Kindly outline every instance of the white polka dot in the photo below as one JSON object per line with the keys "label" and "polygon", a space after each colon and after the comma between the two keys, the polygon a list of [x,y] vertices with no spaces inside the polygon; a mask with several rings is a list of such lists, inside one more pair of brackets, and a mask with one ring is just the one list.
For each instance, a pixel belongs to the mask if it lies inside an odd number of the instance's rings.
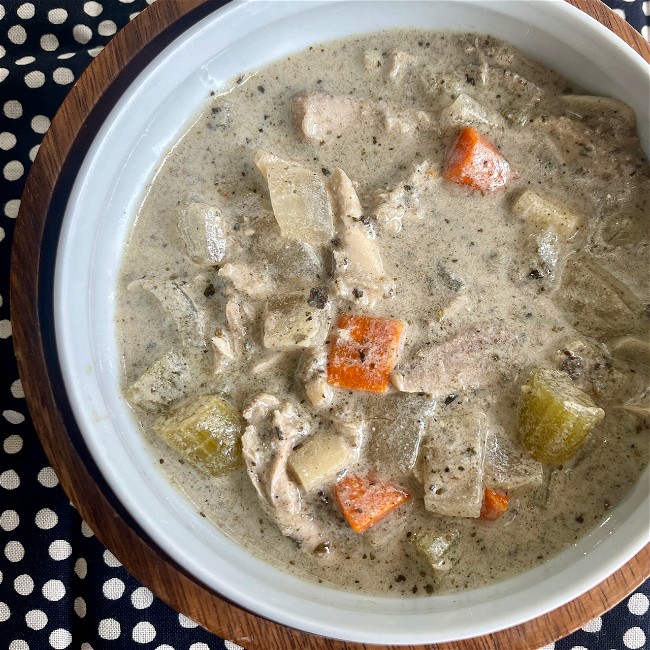
{"label": "white polka dot", "polygon": [[53,79],[57,84],[64,85],[71,84],[74,80],[74,75],[70,69],[64,67],[60,67],[55,69],[52,75]]}
{"label": "white polka dot", "polygon": [[93,650],[92,646],[89,643],[85,642],[80,646],[80,650]]}
{"label": "white polka dot", "polygon": [[138,587],[131,595],[131,601],[134,608],[139,609],[144,609],[150,606],[153,602],[153,594],[148,588],[144,587]]}
{"label": "white polka dot", "polygon": [[7,33],[8,38],[13,44],[20,45],[24,44],[27,38],[27,34],[25,28],[21,25],[15,25],[10,27]]}
{"label": "white polka dot", "polygon": [[24,56],[14,62],[18,65],[27,65],[32,63],[36,60],[35,57],[31,56]]}
{"label": "white polka dot", "polygon": [[4,79],[6,79],[9,74],[9,70],[6,68],[0,68],[0,82],[4,81]]}
{"label": "white polka dot", "polygon": [[35,9],[33,3],[25,3],[20,5],[17,10],[17,14],[20,18],[24,19],[28,19],[32,18],[35,14]]}
{"label": "white polka dot", "polygon": [[40,45],[43,50],[50,52],[55,50],[58,48],[59,44],[58,38],[54,34],[48,33],[41,36],[40,41]]}
{"label": "white polka dot", "polygon": [[19,639],[12,641],[10,645],[9,646],[8,650],[30,650],[29,646],[26,641]]}
{"label": "white polka dot", "polygon": [[51,579],[44,584],[42,588],[42,593],[44,597],[48,600],[53,601],[59,601],[65,596],[66,592],[65,586],[62,581],[55,579]]}
{"label": "white polka dot", "polygon": [[0,622],[4,622],[4,621],[8,620],[11,615],[11,613],[10,609],[6,603],[2,602],[0,602]]}
{"label": "white polka dot", "polygon": [[642,4],[642,9],[643,13],[647,16],[650,16],[650,1],[645,0]]}
{"label": "white polka dot", "polygon": [[20,479],[16,472],[13,469],[4,471],[0,476],[0,487],[8,490],[12,490],[17,488],[20,484]]}
{"label": "white polka dot", "polygon": [[[4,46],[0,45],[0,58],[4,57],[6,53],[6,48],[5,50]],[[1,8],[1,4],[0,6]]]}
{"label": "white polka dot", "polygon": [[52,631],[49,636],[49,640],[50,646],[56,650],[63,650],[71,644],[72,640],[72,636],[70,632],[62,628],[59,628]]}
{"label": "white polka dot", "polygon": [[130,4],[134,2],[134,0],[121,0],[119,1],[125,4]]}
{"label": "white polka dot", "polygon": [[41,469],[38,474],[37,479],[44,487],[52,488],[58,485],[59,481],[57,476],[52,468],[48,466]]}
{"label": "white polka dot", "polygon": [[31,148],[28,154],[29,157],[32,162],[35,160],[37,155],[40,148],[40,144]]}
{"label": "white polka dot", "polygon": [[154,627],[151,623],[145,621],[139,623],[133,628],[132,635],[132,639],[137,643],[149,643],[154,639],[156,635],[156,631]]}
{"label": "white polka dot", "polygon": [[92,530],[85,521],[82,520],[81,527],[81,532],[84,537],[88,538],[93,536],[94,534]]}
{"label": "white polka dot", "polygon": [[18,513],[14,510],[5,510],[0,516],[0,527],[4,530],[8,532],[14,530],[19,525],[20,519]]}
{"label": "white polka dot", "polygon": [[622,18],[625,19],[625,14],[624,10],[617,8],[612,8],[612,11]]}
{"label": "white polka dot", "polygon": [[104,596],[108,599],[113,600],[117,600],[123,595],[125,588],[124,582],[117,578],[113,578],[104,582],[102,589]]}
{"label": "white polka dot", "polygon": [[62,60],[66,60],[71,58],[75,56],[75,53],[73,52],[67,52],[69,53],[64,53],[57,56],[57,59]]}
{"label": "white polka dot", "polygon": [[48,619],[47,615],[41,610],[35,609],[28,611],[25,615],[25,620],[27,625],[30,629],[37,630],[41,630],[47,625]]}
{"label": "white polka dot", "polygon": [[3,411],[3,416],[9,423],[14,424],[22,424],[25,420],[25,416],[22,414],[14,410],[10,409]]}
{"label": "white polka dot", "polygon": [[600,631],[602,627],[602,621],[601,617],[596,617],[590,621],[584,626],[581,629],[586,632],[590,632],[595,633]]}
{"label": "white polka dot", "polygon": [[116,33],[117,29],[116,23],[111,20],[105,20],[99,23],[98,29],[98,33],[102,36],[110,36]]}
{"label": "white polka dot", "polygon": [[[17,399],[24,398],[24,392],[20,378],[11,383],[10,391],[13,397]],[[1,136],[3,134],[0,134],[0,138]]]}
{"label": "white polka dot", "polygon": [[11,562],[19,562],[24,558],[25,552],[24,548],[21,542],[17,541],[9,541],[5,546],[4,551],[5,557]]}
{"label": "white polka dot", "polygon": [[2,571],[0,571],[0,584],[2,581],[3,576]]}
{"label": "white polka dot", "polygon": [[68,13],[65,9],[61,8],[56,8],[48,11],[48,19],[50,23],[55,24],[62,24],[68,18]]}
{"label": "white polka dot", "polygon": [[187,628],[194,628],[198,626],[198,624],[194,621],[188,617],[184,615],[179,613],[178,617],[179,623],[182,627]]}
{"label": "white polka dot", "polygon": [[71,556],[72,550],[70,543],[65,540],[59,540],[61,539],[53,541],[48,548],[48,553],[51,558],[56,561],[64,560]]}
{"label": "white polka dot", "polygon": [[52,510],[48,508],[43,508],[37,512],[35,519],[35,523],[37,527],[41,529],[46,530],[50,529],[56,526],[58,522],[58,517],[56,513]]}
{"label": "white polka dot", "polygon": [[85,600],[81,597],[76,597],[74,603],[74,610],[78,617],[82,618],[86,617],[87,609]]}
{"label": "white polka dot", "polygon": [[37,115],[32,118],[30,125],[33,131],[37,133],[43,134],[47,131],[50,126],[50,120],[47,116],[43,115]]}
{"label": "white polka dot", "polygon": [[2,19],[5,15],[5,11],[4,6],[0,5],[0,19]]}
{"label": "white polka dot", "polygon": [[3,106],[3,111],[5,116],[11,119],[19,119],[23,113],[23,109],[21,103],[16,100],[10,100],[5,102]]}
{"label": "white polka dot", "polygon": [[98,627],[98,632],[100,637],[107,640],[114,640],[118,638],[121,633],[121,628],[119,622],[112,618],[108,618],[100,621]]}
{"label": "white polka dot", "polygon": [[93,57],[95,57],[105,48],[102,46],[97,46],[97,47],[89,49],[88,54]]}
{"label": "white polka dot", "polygon": [[21,595],[26,596],[31,594],[34,588],[34,582],[30,575],[25,574],[21,574],[15,578],[14,583],[14,588],[17,593]]}
{"label": "white polka dot", "polygon": [[19,161],[16,160],[8,162],[3,169],[3,174],[4,178],[8,181],[13,181],[17,180],[23,176],[24,172],[24,165]]}
{"label": "white polka dot", "polygon": [[155,650],[176,650],[171,646],[170,646],[167,644],[160,644],[162,645],[157,646]]}
{"label": "white polka dot", "polygon": [[587,650],[589,649],[583,646],[572,646],[571,650]]}
{"label": "white polka dot", "polygon": [[92,17],[97,17],[102,13],[103,9],[102,5],[99,3],[94,1],[90,1],[84,3],[83,9],[86,14]]}
{"label": "white polka dot", "polygon": [[81,44],[85,44],[89,42],[92,37],[92,30],[86,25],[78,24],[74,26],[72,31],[74,39]]}
{"label": "white polka dot", "polygon": [[119,561],[109,550],[105,550],[103,554],[103,560],[106,565],[113,568],[117,568],[123,565]]}
{"label": "white polka dot", "polygon": [[208,645],[204,643],[200,642],[198,643],[194,643],[190,645],[189,650],[210,650]]}
{"label": "white polka dot", "polygon": [[11,133],[7,132],[0,132],[0,149],[7,151],[11,149],[15,146],[17,141],[15,135]]}
{"label": "white polka dot", "polygon": [[627,630],[623,636],[623,642],[626,647],[635,650],[644,647],[646,640],[646,636],[643,630],[639,627],[635,626]]}
{"label": "white polka dot", "polygon": [[[4,228],[0,227],[0,243],[5,237],[5,233]],[[0,294],[0,306],[2,306],[2,297]]]}
{"label": "white polka dot", "polygon": [[[20,204],[20,199],[13,199],[6,202],[4,209],[5,215],[10,218],[16,218],[18,215]],[[0,338],[8,338],[11,334],[11,328],[9,320],[0,321]],[[5,323],[9,326],[7,330]]]}
{"label": "white polka dot", "polygon": [[42,86],[45,82],[45,76],[43,72],[36,70],[28,72],[24,77],[25,84],[30,88],[38,88]]}
{"label": "white polka dot", "polygon": [[644,594],[639,592],[632,595],[629,599],[627,605],[630,612],[635,615],[642,616],[648,611],[649,607],[649,598]]}
{"label": "white polka dot", "polygon": [[75,563],[74,569],[75,573],[80,579],[84,579],[87,574],[87,563],[85,558],[78,558]]}
{"label": "white polka dot", "polygon": [[136,12],[129,15],[129,21],[131,21],[135,19],[139,14],[141,12]]}
{"label": "white polka dot", "polygon": [[11,435],[5,439],[3,443],[3,448],[6,454],[14,454],[20,452],[23,446],[23,440],[21,436],[17,435]]}

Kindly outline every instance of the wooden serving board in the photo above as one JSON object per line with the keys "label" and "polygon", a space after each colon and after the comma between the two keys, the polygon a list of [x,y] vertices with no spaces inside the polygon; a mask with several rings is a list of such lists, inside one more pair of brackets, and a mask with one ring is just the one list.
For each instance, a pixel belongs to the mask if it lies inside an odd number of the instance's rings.
{"label": "wooden serving board", "polygon": [[[161,50],[182,28],[214,10],[218,3],[208,0],[158,0],[114,37],[81,77],[64,102],[45,137],[26,184],[15,229],[12,257],[11,292],[11,316],[16,354],[30,412],[47,455],[67,495],[96,534],[132,574],[167,603],[215,633],[250,650],[360,650],[389,647],[335,641],[297,631],[259,617],[232,604],[195,581],[139,533],[128,517],[109,501],[91,468],[92,462],[79,451],[66,427],[57,395],[61,388],[45,361],[51,352],[39,307],[44,295],[40,273],[47,238],[47,218],[71,182],[69,173],[84,137],[84,125],[102,117],[105,96],[118,94],[138,71],[137,62]],[[612,607],[650,576],[650,544],[607,580],[567,605],[529,622],[490,635],[459,642],[425,646],[402,646],[408,650],[459,650],[538,648],[566,635]],[[637,32],[598,0],[566,0],[614,31],[650,63],[650,46]]]}

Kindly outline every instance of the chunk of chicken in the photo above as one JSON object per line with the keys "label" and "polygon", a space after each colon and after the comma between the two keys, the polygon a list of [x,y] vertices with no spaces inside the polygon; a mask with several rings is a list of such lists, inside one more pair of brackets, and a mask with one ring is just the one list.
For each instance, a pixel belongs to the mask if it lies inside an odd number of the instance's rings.
{"label": "chunk of chicken", "polygon": [[293,539],[306,551],[321,554],[329,550],[329,537],[327,531],[321,528],[306,508],[297,485],[289,476],[287,470],[287,461],[294,446],[310,432],[308,423],[289,402],[282,402],[275,396],[263,393],[254,398],[242,414],[248,423],[242,438],[243,455],[251,481],[259,496],[262,507],[270,518],[275,522],[282,534]]}
{"label": "chunk of chicken", "polygon": [[301,358],[296,377],[303,384],[305,393],[311,404],[317,407],[323,407],[327,406],[331,403],[333,396],[333,390],[327,382],[327,348],[323,346],[307,348]]}
{"label": "chunk of chicken", "polygon": [[457,335],[443,340],[435,345],[425,345],[416,352],[412,358],[399,366],[391,376],[394,385],[403,392],[416,393],[420,392],[440,396],[451,394],[456,390],[485,385],[499,380],[503,367],[509,365],[506,358],[512,355],[512,350],[516,343],[513,334],[504,327],[499,327],[488,324],[473,327]]}
{"label": "chunk of chicken", "polygon": [[358,128],[359,124],[381,126],[387,133],[410,134],[422,130],[428,131],[436,128],[434,120],[428,113],[416,109],[396,107],[381,101],[360,99],[347,96],[333,96],[326,93],[306,91],[302,91],[291,97],[289,109],[291,119],[295,129],[302,138],[313,143],[335,139],[351,128]]}
{"label": "chunk of chicken", "polygon": [[362,208],[352,182],[341,169],[337,167],[332,174],[329,186],[333,197],[334,208],[337,219],[337,233],[341,242],[341,249],[333,251],[336,264],[334,282],[334,294],[371,307],[381,298],[391,294],[394,288],[385,273],[371,220],[363,215]]}

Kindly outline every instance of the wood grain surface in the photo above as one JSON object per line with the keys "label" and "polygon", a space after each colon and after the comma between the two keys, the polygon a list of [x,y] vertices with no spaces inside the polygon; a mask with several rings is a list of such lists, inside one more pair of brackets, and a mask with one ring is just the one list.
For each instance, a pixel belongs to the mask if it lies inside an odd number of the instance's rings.
{"label": "wood grain surface", "polygon": [[[385,648],[325,639],[304,633],[270,622],[233,605],[198,583],[135,531],[110,501],[98,485],[66,429],[63,414],[55,397],[60,388],[54,385],[46,360],[47,355],[40,322],[39,302],[42,298],[42,287],[39,282],[41,258],[47,219],[62,183],[66,182],[64,171],[75,147],[84,136],[84,125],[101,107],[101,99],[108,93],[119,92],[125,70],[154,46],[172,38],[170,30],[184,20],[193,20],[205,14],[215,6],[207,0],[158,0],[113,39],[75,84],[52,123],[29,175],[16,224],[12,257],[11,294],[11,318],[18,365],[29,408],[44,448],[63,488],[82,516],[103,543],[137,579],[170,605],[210,630],[251,650],[358,650]],[[486,636],[458,642],[417,647],[443,650],[476,650],[537,648],[566,635],[613,606],[645,580],[650,575],[650,547],[646,546],[636,557],[605,581],[579,598],[548,614],[521,625]],[[650,47],[627,23],[596,0],[567,0],[614,31],[650,63]],[[401,646],[409,650],[416,650],[416,646]]]}

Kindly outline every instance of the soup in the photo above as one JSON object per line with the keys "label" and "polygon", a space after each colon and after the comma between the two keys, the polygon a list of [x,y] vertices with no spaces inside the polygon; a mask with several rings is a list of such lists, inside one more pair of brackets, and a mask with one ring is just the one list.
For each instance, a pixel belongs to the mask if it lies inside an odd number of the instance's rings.
{"label": "soup", "polygon": [[219,529],[259,557],[292,574],[338,588],[372,594],[424,595],[472,588],[508,577],[543,562],[601,523],[646,467],[649,391],[648,165],[640,149],[632,109],[612,98],[593,97],[498,39],[474,34],[395,30],[315,46],[218,89],[164,160],[143,201],[124,255],[117,303],[126,395],[165,474]]}

